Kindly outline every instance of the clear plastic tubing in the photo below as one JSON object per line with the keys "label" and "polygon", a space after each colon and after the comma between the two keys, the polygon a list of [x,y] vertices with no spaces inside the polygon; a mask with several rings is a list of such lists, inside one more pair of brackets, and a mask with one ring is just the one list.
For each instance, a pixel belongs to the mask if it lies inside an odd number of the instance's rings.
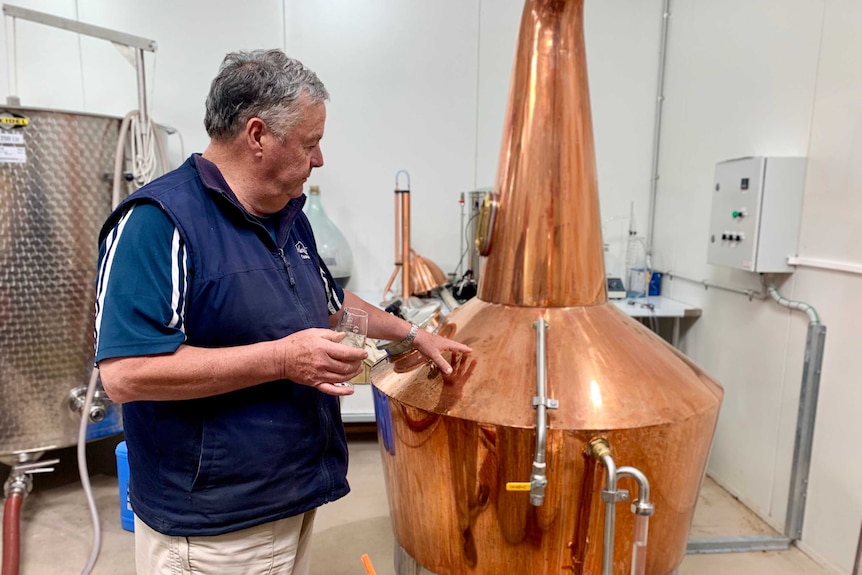
{"label": "clear plastic tubing", "polygon": [[635,515],[634,540],[632,550],[631,575],[645,575],[648,530],[649,522],[649,516],[641,515]]}

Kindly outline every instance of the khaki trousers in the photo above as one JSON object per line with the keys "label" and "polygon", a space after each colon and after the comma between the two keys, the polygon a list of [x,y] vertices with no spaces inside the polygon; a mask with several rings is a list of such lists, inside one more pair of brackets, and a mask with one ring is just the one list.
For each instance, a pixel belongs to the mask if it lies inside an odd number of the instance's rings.
{"label": "khaki trousers", "polygon": [[184,537],[167,536],[156,532],[135,516],[135,550],[137,575],[310,575],[310,541],[315,512],[313,510],[301,515],[218,536]]}

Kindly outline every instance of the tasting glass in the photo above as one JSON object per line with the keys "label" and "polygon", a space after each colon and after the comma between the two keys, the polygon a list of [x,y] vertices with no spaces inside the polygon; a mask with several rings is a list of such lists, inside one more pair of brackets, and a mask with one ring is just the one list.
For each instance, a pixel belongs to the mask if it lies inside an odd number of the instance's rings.
{"label": "tasting glass", "polygon": [[[346,307],[342,310],[342,314],[337,323],[335,330],[347,334],[341,342],[342,344],[360,349],[364,349],[367,330],[368,317],[366,311],[356,308]],[[352,387],[352,384],[348,382],[334,384],[343,387]]]}
{"label": "tasting glass", "polygon": [[341,343],[355,348],[364,349],[367,332],[368,316],[365,311],[357,308],[349,307],[345,307],[335,329],[338,332],[342,332],[347,334]]}

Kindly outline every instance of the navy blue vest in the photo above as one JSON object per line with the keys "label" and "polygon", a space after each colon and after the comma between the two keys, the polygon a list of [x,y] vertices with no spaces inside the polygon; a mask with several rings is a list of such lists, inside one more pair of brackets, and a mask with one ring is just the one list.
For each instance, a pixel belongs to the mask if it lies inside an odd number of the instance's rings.
{"label": "navy blue vest", "polygon": [[[216,535],[303,513],[347,494],[347,446],[337,398],[284,379],[213,397],[181,401],[135,401],[122,406],[130,467],[130,499],[135,513],[154,530],[173,536]],[[195,154],[175,171],[159,178],[126,199],[108,219],[100,236],[100,243],[132,202],[149,202],[159,206],[177,226],[189,253],[189,297],[185,320],[187,345],[210,348],[250,344],[277,339],[308,327],[329,328],[327,294],[320,271],[313,234],[302,209],[306,197],[291,200],[275,223],[275,242],[265,227],[242,208],[214,165]]]}

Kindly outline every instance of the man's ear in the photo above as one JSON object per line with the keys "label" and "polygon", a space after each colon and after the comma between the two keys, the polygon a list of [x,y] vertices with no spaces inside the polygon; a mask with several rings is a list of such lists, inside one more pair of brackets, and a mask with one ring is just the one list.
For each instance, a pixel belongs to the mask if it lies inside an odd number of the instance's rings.
{"label": "man's ear", "polygon": [[247,144],[256,156],[262,154],[263,146],[263,137],[267,131],[266,125],[260,118],[252,117],[247,122],[245,132]]}

